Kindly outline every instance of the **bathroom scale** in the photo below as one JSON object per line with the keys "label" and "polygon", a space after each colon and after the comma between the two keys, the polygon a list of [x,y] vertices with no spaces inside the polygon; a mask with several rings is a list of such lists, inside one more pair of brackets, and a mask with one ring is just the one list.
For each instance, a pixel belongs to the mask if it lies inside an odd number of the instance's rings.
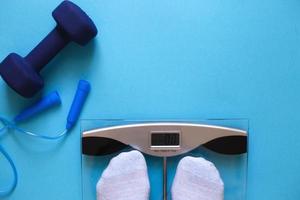
{"label": "bathroom scale", "polygon": [[224,200],[246,200],[247,170],[247,160],[249,128],[247,119],[215,119],[210,120],[81,120],[81,143],[82,165],[82,200],[96,200],[96,185],[103,172],[108,165],[110,160],[119,153],[134,150],[140,151],[145,157],[148,169],[148,173],[150,181],[150,200],[171,200],[171,188],[176,169],[180,159],[186,156],[201,157],[215,164],[224,183]]}

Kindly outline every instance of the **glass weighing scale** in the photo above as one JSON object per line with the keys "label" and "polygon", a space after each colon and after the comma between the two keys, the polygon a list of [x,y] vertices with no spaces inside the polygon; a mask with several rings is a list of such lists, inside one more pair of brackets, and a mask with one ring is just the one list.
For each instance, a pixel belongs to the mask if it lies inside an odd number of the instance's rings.
{"label": "glass weighing scale", "polygon": [[178,162],[183,157],[188,155],[198,157],[200,156],[214,163],[219,170],[225,186],[225,200],[246,200],[247,147],[248,129],[248,120],[215,120],[193,121],[136,121],[114,120],[84,120],[82,123],[81,139],[82,143],[82,178],[83,200],[96,200],[96,183],[112,157],[123,151],[127,151],[135,149],[143,153],[146,159],[151,187],[150,200],[170,200],[171,198],[169,193]]}

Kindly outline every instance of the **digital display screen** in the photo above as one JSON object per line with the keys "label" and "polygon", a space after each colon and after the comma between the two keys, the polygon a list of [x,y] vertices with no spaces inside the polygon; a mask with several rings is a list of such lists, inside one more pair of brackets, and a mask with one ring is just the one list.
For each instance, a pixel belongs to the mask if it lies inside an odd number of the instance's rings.
{"label": "digital display screen", "polygon": [[180,144],[180,137],[179,133],[152,133],[151,136],[151,146],[179,146]]}

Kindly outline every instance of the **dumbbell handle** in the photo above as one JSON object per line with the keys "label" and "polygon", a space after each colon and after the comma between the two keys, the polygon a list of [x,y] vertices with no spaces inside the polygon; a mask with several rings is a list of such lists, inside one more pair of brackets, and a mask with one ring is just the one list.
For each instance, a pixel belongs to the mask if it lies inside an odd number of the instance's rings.
{"label": "dumbbell handle", "polygon": [[36,46],[25,58],[25,60],[32,65],[37,72],[40,72],[46,64],[50,62],[51,59],[55,57],[55,55],[69,43],[69,38],[65,37],[63,31],[57,26]]}

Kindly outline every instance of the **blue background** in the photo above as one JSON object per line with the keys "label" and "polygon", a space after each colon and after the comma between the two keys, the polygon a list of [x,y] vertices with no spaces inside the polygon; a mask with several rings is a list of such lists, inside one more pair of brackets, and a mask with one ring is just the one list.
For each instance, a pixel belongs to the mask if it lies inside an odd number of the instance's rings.
{"label": "blue background", "polygon": [[[99,36],[84,49],[72,43],[53,60],[43,72],[46,82],[45,93],[58,89],[64,101],[62,105],[21,126],[31,130],[53,134],[63,129],[66,116],[74,94],[77,82],[81,78],[89,80],[92,84],[93,89],[81,117],[86,119],[91,118],[122,118],[126,119],[191,118],[201,119],[216,118],[248,118],[250,122],[250,134],[248,184],[248,199],[296,200],[300,198],[300,143],[299,91],[300,59],[300,0],[231,0],[227,1],[215,0],[155,0],[151,1],[127,0],[75,0],[92,18],[100,30]],[[1,138],[1,143],[10,153],[17,165],[20,177],[20,181],[14,193],[5,199],[58,199],[81,200],[80,143],[79,123],[69,136],[61,142],[43,142],[20,136],[9,134]],[[0,2],[0,59],[14,51],[24,56],[54,27],[55,23],[50,14],[60,1],[9,0]],[[12,117],[20,110],[34,101],[21,98],[9,89],[1,79],[0,84],[0,107],[1,115]],[[0,156],[0,186],[5,186],[9,180],[8,167]]]}

